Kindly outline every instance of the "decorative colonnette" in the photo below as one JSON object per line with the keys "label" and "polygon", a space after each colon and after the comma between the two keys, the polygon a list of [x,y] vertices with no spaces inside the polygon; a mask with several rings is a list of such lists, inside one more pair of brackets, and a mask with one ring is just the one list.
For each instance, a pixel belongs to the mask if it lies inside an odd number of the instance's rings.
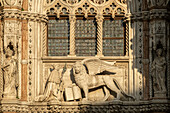
{"label": "decorative colonnette", "polygon": [[73,102],[55,103],[25,103],[15,102],[8,104],[10,103],[3,103],[3,105],[1,107],[0,112],[12,112],[23,113],[25,112],[30,113],[34,113],[41,112],[46,113],[65,112],[72,112],[77,113],[81,112],[90,113],[88,112],[101,113],[107,112],[114,113],[120,113],[118,112],[125,113],[134,113],[153,112],[168,112],[170,109],[170,103],[167,101],[161,101],[163,102],[157,101],[152,101],[150,102],[146,101],[130,102],[132,101],[125,102],[127,101],[121,102],[123,101],[115,101],[111,102],[95,103],[83,103]]}

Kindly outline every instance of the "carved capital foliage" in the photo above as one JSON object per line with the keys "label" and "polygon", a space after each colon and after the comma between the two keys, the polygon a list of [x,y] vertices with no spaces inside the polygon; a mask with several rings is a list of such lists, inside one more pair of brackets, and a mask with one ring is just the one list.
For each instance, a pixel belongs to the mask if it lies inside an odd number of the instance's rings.
{"label": "carved capital foliage", "polygon": [[96,18],[97,22],[102,23],[104,18],[103,16],[97,15]]}
{"label": "carved capital foliage", "polygon": [[75,23],[76,21],[76,16],[74,15],[70,15],[69,18],[70,23]]}

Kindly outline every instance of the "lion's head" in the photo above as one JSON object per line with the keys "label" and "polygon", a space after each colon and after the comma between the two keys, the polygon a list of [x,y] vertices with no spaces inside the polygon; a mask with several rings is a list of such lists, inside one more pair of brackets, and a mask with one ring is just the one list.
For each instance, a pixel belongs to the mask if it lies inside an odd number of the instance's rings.
{"label": "lion's head", "polygon": [[75,74],[79,74],[82,70],[82,65],[80,61],[78,61],[74,64],[73,68],[75,72]]}

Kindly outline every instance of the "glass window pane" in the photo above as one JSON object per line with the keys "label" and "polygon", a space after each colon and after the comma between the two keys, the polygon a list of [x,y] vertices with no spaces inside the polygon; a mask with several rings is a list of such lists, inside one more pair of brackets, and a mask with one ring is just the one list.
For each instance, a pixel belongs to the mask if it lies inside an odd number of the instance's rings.
{"label": "glass window pane", "polygon": [[67,20],[49,20],[48,25],[48,56],[67,56],[69,51],[69,26],[70,28],[69,24],[69,21]]}
{"label": "glass window pane", "polygon": [[106,56],[123,56],[124,54],[124,29],[122,20],[104,20],[103,25],[103,54]]}
{"label": "glass window pane", "polygon": [[76,23],[76,30],[75,28],[76,34],[76,55],[79,56],[95,56],[96,52],[96,25],[95,20],[77,20]]}

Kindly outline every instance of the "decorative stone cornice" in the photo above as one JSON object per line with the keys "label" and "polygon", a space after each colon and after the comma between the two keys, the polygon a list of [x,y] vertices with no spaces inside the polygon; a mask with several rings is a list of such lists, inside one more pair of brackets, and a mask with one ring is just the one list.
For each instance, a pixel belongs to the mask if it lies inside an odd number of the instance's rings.
{"label": "decorative stone cornice", "polygon": [[32,13],[26,11],[22,11],[18,10],[8,9],[9,10],[5,9],[7,10],[3,10],[0,14],[1,19],[5,19],[3,18],[8,19],[9,17],[9,19],[13,18],[11,19],[26,19],[32,21],[40,21],[47,22],[48,20],[48,18],[46,14]]}
{"label": "decorative stone cornice", "polygon": [[14,101],[16,102],[2,102],[1,106],[0,107],[0,112],[40,112],[97,112],[117,112],[115,113],[122,112],[130,113],[151,112],[168,112],[170,109],[170,103],[167,101],[140,101],[136,102],[132,101],[119,101],[95,103],[90,102],[82,103],[75,102],[71,102],[71,104],[67,102],[59,103],[51,103],[53,102],[45,103],[23,103],[19,101]]}
{"label": "decorative stone cornice", "polygon": [[147,11],[143,11],[140,13],[134,13],[131,15],[131,19],[134,20],[145,20],[160,19],[169,19],[170,15],[170,11],[169,13],[166,9],[152,9],[154,10]]}

